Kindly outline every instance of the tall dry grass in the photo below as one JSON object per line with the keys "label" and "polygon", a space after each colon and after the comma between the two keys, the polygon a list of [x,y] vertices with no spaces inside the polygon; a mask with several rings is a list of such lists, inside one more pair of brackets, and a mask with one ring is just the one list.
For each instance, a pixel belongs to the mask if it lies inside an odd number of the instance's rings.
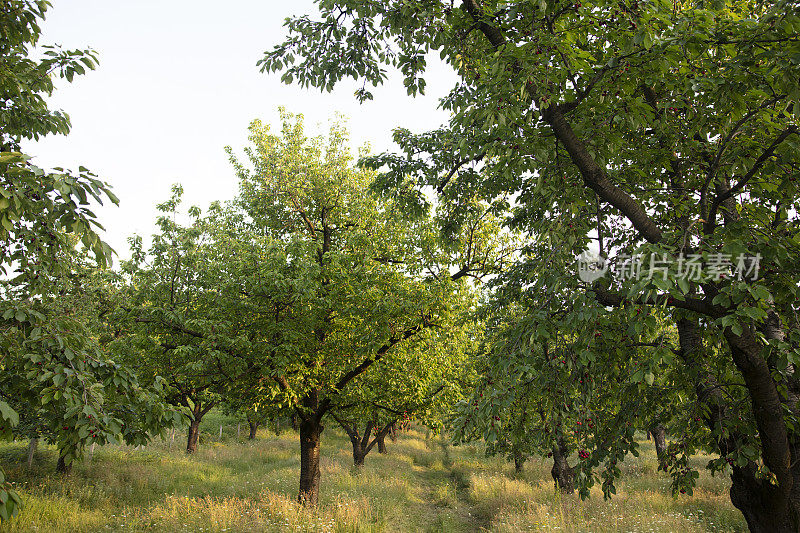
{"label": "tall dry grass", "polygon": [[512,466],[498,458],[485,458],[479,446],[453,447],[414,430],[403,434],[385,456],[372,451],[361,470],[353,469],[349,441],[340,433],[329,429],[323,434],[321,503],[317,509],[306,509],[295,503],[299,469],[297,436],[289,432],[279,436],[261,431],[256,441],[238,440],[229,426],[221,442],[216,431],[206,431],[198,453],[190,458],[183,453],[181,443],[156,442],[139,450],[115,445],[96,450],[91,462],[78,463],[66,479],[53,473],[56,457],[54,448],[41,447],[30,470],[26,463],[25,442],[0,444],[0,462],[23,495],[25,508],[17,519],[0,527],[0,531],[80,532],[85,531],[228,531],[235,532],[278,531],[350,532],[483,531],[645,531],[745,531],[744,522],[728,500],[728,480],[702,473],[695,495],[672,498],[665,475],[655,470],[655,454],[647,442],[640,458],[631,458],[623,464],[624,478],[613,501],[604,501],[598,491],[587,502],[555,492],[546,461],[530,460],[523,475],[515,475]]}

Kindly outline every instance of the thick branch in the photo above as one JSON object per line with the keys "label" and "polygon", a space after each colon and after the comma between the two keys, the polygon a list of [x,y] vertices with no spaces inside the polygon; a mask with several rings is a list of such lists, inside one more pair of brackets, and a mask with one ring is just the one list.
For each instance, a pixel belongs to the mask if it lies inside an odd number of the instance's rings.
{"label": "thick branch", "polygon": [[708,316],[716,318],[724,314],[724,309],[705,300],[690,298],[686,298],[682,300],[671,298],[668,296],[657,296],[650,298],[640,298],[628,300],[620,294],[606,290],[597,286],[593,286],[590,290],[594,292],[596,300],[602,305],[612,307],[620,307],[627,301],[634,304],[645,305],[657,305],[665,303],[672,307],[693,311]]}
{"label": "thick branch", "polygon": [[[333,389],[340,392],[347,384],[355,378],[360,375],[376,362],[395,345],[417,334],[430,324],[426,321],[421,324],[407,330],[401,335],[390,338],[386,343],[377,350],[374,357],[370,357],[366,359],[339,379]],[[315,416],[319,422],[331,406],[331,402],[330,397],[326,397],[320,404]]]}
{"label": "thick branch", "polygon": [[[576,135],[564,117],[564,111],[572,108],[551,106],[543,110],[542,117],[551,127],[559,140],[566,148],[572,160],[579,169],[586,185],[597,193],[599,197],[616,208],[629,219],[636,230],[649,242],[656,243],[662,239],[662,231],[644,210],[631,196],[609,181],[606,174],[589,153],[585,145]],[[463,7],[476,22],[477,26],[496,49],[505,42],[505,38],[499,29],[484,22],[484,14],[476,0],[464,0]],[[593,86],[591,81],[588,90]]]}
{"label": "thick branch", "polygon": [[553,130],[559,140],[564,146],[573,162],[578,168],[587,186],[597,193],[599,197],[619,210],[646,240],[653,243],[659,242],[662,238],[662,231],[639,204],[629,195],[610,181],[604,171],[589,153],[585,145],[575,134],[571,127],[566,121],[559,107],[551,106],[543,111],[543,117]]}

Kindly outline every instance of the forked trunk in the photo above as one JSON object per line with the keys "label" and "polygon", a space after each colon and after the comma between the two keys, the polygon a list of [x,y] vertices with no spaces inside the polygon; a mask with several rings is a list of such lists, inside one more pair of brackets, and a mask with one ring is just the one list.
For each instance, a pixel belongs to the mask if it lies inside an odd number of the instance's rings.
{"label": "forked trunk", "polygon": [[301,447],[300,468],[300,485],[298,497],[299,503],[315,507],[318,501],[320,482],[320,466],[319,468],[321,435],[323,428],[312,416],[306,420],[302,420],[299,427]]}
{"label": "forked trunk", "polygon": [[190,406],[192,414],[187,436],[187,444],[186,453],[191,454],[195,453],[198,447],[200,434],[199,427],[201,421],[204,415],[214,406],[215,402],[209,401],[204,408],[199,400],[195,400],[193,405],[189,405],[189,401],[187,399],[186,404]]}
{"label": "forked trunk", "polygon": [[354,466],[359,467],[363,466],[365,458],[377,441],[375,440],[370,444],[370,438],[373,428],[373,424],[371,421],[366,424],[363,437],[359,434],[357,421],[350,426],[343,420],[337,419],[340,424],[348,434],[352,444],[353,452]]}

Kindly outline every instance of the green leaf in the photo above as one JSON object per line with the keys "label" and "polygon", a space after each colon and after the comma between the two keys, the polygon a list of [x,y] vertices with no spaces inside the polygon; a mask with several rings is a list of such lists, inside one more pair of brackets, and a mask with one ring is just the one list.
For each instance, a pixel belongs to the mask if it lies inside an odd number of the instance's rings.
{"label": "green leaf", "polygon": [[17,412],[13,409],[4,401],[0,400],[0,416],[5,420],[9,422],[11,426],[17,426],[19,422],[19,416]]}

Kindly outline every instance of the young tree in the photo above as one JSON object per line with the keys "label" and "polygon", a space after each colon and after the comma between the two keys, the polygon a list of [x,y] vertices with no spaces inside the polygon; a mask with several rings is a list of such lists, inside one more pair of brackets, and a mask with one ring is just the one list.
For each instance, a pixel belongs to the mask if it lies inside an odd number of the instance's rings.
{"label": "young tree", "polygon": [[297,354],[286,360],[277,359],[273,376],[287,401],[294,406],[300,419],[301,465],[299,501],[313,505],[317,503],[319,487],[319,452],[323,418],[341,406],[341,395],[359,387],[360,380],[378,361],[394,359],[404,344],[428,328],[448,327],[456,310],[458,287],[465,279],[493,269],[502,258],[495,251],[503,242],[495,235],[491,217],[476,204],[469,222],[451,229],[445,246],[430,216],[414,224],[398,217],[393,203],[372,197],[367,191],[374,175],[369,171],[352,169],[344,129],[335,124],[326,140],[305,138],[301,121],[285,115],[281,135],[273,135],[257,121],[251,126],[251,146],[245,150],[250,169],[233,157],[241,182],[240,201],[251,232],[270,236],[293,246],[290,263],[303,266],[303,279],[293,282],[305,291],[303,299],[295,298],[293,308],[302,302],[305,307],[291,314]]}
{"label": "young tree", "polygon": [[[424,89],[425,54],[434,50],[458,73],[460,80],[442,104],[454,114],[447,128],[424,135],[397,132],[404,155],[370,159],[372,166],[389,165],[378,185],[395,190],[416,190],[407,178],[440,191],[440,200],[456,201],[463,191],[479,191],[483,197],[516,198],[526,209],[519,215],[553,236],[586,233],[588,227],[615,232],[615,242],[605,252],[641,253],[671,262],[666,277],[583,286],[593,298],[633,320],[636,308],[666,307],[678,329],[681,344],[672,368],[690,367],[711,353],[726,358],[747,390],[751,423],[737,426],[733,437],[717,415],[703,418],[719,455],[733,460],[731,499],[753,531],[796,531],[800,526],[800,451],[796,427],[798,382],[795,373],[800,335],[797,319],[798,108],[798,5],[792,1],[671,4],[647,1],[581,3],[465,0],[457,6],[420,2],[400,5],[342,0],[320,3],[321,21],[300,17],[287,21],[290,37],[264,56],[262,70],[284,69],[284,80],[329,89],[345,76],[377,84],[385,79],[383,64],[400,67],[410,94]],[[708,388],[701,371],[692,373],[698,398],[708,413],[730,413],[733,404]],[[759,278],[736,279],[730,266],[708,273],[719,254],[742,259],[744,269],[753,270],[756,256],[764,262]],[[690,280],[679,271],[680,257],[695,256],[708,268],[705,276]],[[572,228],[546,223],[551,212],[567,207],[573,212]],[[362,99],[372,97],[365,88],[358,93]]]}
{"label": "young tree", "polygon": [[239,386],[238,378],[256,369],[257,357],[246,353],[242,338],[252,337],[259,315],[250,317],[237,299],[226,298],[225,286],[218,284],[220,274],[226,274],[217,254],[219,243],[212,240],[212,219],[202,217],[198,208],[190,208],[190,224],[184,227],[178,220],[183,188],[175,185],[170,199],[157,207],[163,214],[158,218],[159,234],[154,235],[150,249],[145,254],[140,237],[132,238],[132,259],[124,265],[125,286],[121,304],[115,319],[126,325],[124,333],[117,342],[120,350],[125,352],[129,363],[139,376],[149,380],[158,375],[163,375],[168,386],[167,401],[190,411],[186,453],[196,452],[199,442],[199,426],[202,419],[213,407],[221,404],[230,392]]}

